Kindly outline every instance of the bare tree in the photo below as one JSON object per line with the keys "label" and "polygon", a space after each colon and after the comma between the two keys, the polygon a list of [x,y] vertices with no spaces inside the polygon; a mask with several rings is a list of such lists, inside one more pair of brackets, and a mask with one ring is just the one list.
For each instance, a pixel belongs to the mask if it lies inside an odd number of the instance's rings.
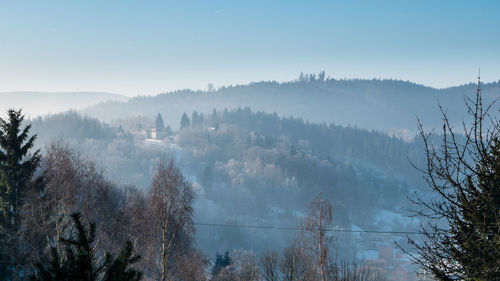
{"label": "bare tree", "polygon": [[277,252],[272,251],[265,251],[260,258],[261,274],[265,281],[277,281],[280,279],[279,272],[279,256]]}
{"label": "bare tree", "polygon": [[43,175],[45,179],[42,190],[35,187],[31,187],[24,200],[31,203],[23,206],[22,211],[22,222],[24,231],[19,235],[22,235],[28,255],[27,260],[33,270],[36,263],[40,262],[41,256],[45,255],[49,247],[54,247],[62,253],[62,248],[59,247],[60,238],[67,233],[70,225],[69,214],[72,212],[76,202],[80,178],[80,174],[75,164],[76,162],[74,154],[68,146],[62,143],[52,143],[42,159],[41,164]]}
{"label": "bare tree", "polygon": [[329,259],[329,275],[328,280],[335,281],[381,281],[386,279],[376,270],[373,270],[369,265],[363,264],[358,264],[354,262],[341,261]]}
{"label": "bare tree", "polygon": [[153,225],[150,218],[151,214],[149,206],[149,201],[145,194],[140,190],[139,190],[133,188],[126,190],[126,196],[125,203],[123,207],[124,209],[125,217],[128,218],[128,225],[125,227],[130,236],[129,238],[133,241],[136,246],[136,251],[141,254],[142,258],[138,261],[137,265],[144,273],[143,279],[150,280],[156,264],[157,259],[154,258],[154,255],[148,253],[152,247],[151,245],[155,243],[154,238],[156,237],[152,231],[152,227]]}
{"label": "bare tree", "polygon": [[177,264],[181,264],[180,270],[179,279],[187,281],[198,281],[207,280],[209,274],[207,270],[209,262],[205,256],[198,251],[192,251],[187,255],[181,255],[178,259]]}
{"label": "bare tree", "polygon": [[26,253],[28,262],[33,270],[36,263],[40,262],[40,257],[46,254],[49,248],[53,247],[64,256],[64,252],[59,242],[62,236],[67,236],[70,229],[70,220],[68,214],[75,212],[80,212],[86,217],[96,222],[99,232],[97,238],[98,251],[105,252],[111,252],[119,250],[129,237],[127,232],[123,231],[122,225],[128,225],[121,203],[122,191],[105,179],[101,170],[97,169],[93,162],[80,156],[64,143],[58,142],[50,146],[42,159],[41,168],[44,180],[42,188],[31,188],[24,199],[31,204],[25,204],[21,211],[23,228],[20,234],[24,243],[23,249]]}
{"label": "bare tree", "polygon": [[316,274],[312,258],[305,249],[304,245],[302,244],[300,240],[295,240],[287,247],[283,251],[283,257],[281,261],[279,270],[284,281],[309,280],[315,280],[314,278]]}
{"label": "bare tree", "polygon": [[185,179],[179,168],[175,165],[173,160],[169,160],[166,164],[160,162],[149,192],[151,203],[151,218],[153,225],[154,240],[155,242],[154,249],[150,249],[151,254],[158,254],[159,280],[163,281],[167,280],[171,280],[175,273],[173,268],[169,265],[173,263],[172,259],[174,252],[182,249],[181,241],[177,243],[181,237],[178,236],[193,233],[192,224],[192,214],[193,212],[192,203],[194,196],[191,185]]}
{"label": "bare tree", "polygon": [[235,271],[233,266],[228,266],[224,268],[220,270],[220,271],[217,275],[213,276],[211,280],[214,281],[234,281],[239,280],[239,276],[238,276],[236,271]]}
{"label": "bare tree", "polygon": [[301,253],[299,248],[292,244],[288,247],[284,249],[283,253],[283,257],[282,261],[280,265],[280,271],[283,277],[283,281],[294,281],[299,279],[302,273],[302,268],[299,267],[301,257]]}
{"label": "bare tree", "polygon": [[90,159],[81,157],[64,143],[53,143],[41,161],[45,180],[42,190],[32,188],[25,199],[31,203],[23,207],[23,232],[21,233],[27,257],[33,271],[40,257],[46,255],[49,248],[54,246],[64,256],[64,252],[59,243],[60,238],[68,234],[70,222],[67,214],[77,211],[94,222],[99,230],[96,242],[98,253],[118,251],[128,239],[133,241],[138,251],[144,258],[139,261],[137,265],[144,273],[144,278],[163,278],[179,280],[202,280],[207,266],[206,260],[192,245],[194,229],[191,221],[193,193],[190,186],[172,160],[165,165],[161,164],[156,174],[150,191],[146,196],[143,192],[132,187],[122,188],[111,183]]}
{"label": "bare tree", "polygon": [[320,193],[308,206],[308,215],[300,219],[299,226],[301,228],[309,249],[314,257],[316,269],[322,281],[327,281],[328,277],[328,267],[329,249],[331,242],[331,237],[327,235],[328,228],[332,226],[332,208],[333,210],[332,204],[323,198]]}
{"label": "bare tree", "polygon": [[433,141],[432,134],[425,132],[419,121],[419,131],[425,145],[427,164],[422,171],[434,197],[426,198],[416,195],[412,200],[416,205],[415,213],[426,220],[421,229],[424,236],[423,240],[408,239],[412,249],[405,249],[412,257],[415,262],[429,271],[439,280],[500,280],[500,141],[500,125],[495,115],[499,113],[497,108],[493,109],[493,104],[485,107],[482,102],[480,82],[479,78],[475,100],[466,99],[466,104],[471,122],[470,126],[463,122],[464,136],[460,136],[450,123],[444,110],[441,108],[443,116],[442,141],[438,146]]}

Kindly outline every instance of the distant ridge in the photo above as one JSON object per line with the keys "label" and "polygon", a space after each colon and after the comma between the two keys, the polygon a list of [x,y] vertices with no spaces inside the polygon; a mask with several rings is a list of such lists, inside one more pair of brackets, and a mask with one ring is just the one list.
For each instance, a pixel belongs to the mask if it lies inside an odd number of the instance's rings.
{"label": "distant ridge", "polygon": [[[265,81],[233,86],[222,87],[214,91],[179,90],[154,96],[139,96],[129,99],[126,103],[109,102],[89,107],[82,112],[103,120],[108,120],[140,115],[152,118],[161,112],[167,124],[174,128],[179,126],[180,115],[184,112],[190,114],[194,111],[209,114],[215,109],[219,110],[249,107],[254,111],[262,111],[270,113],[276,113],[281,116],[302,118],[307,121],[332,123],[382,131],[396,134],[409,131],[410,136],[415,133],[417,115],[427,126],[438,127],[441,117],[438,107],[438,102],[446,109],[452,120],[461,121],[465,113],[464,96],[474,96],[476,85],[472,83],[443,89],[438,89],[403,80],[359,79],[307,79],[287,82]],[[485,103],[500,97],[500,82],[482,84]]]}
{"label": "distant ridge", "polygon": [[108,101],[120,102],[124,102],[128,100],[128,97],[117,94],[101,92],[47,92],[25,91],[20,91],[18,92],[0,92],[0,116],[4,116],[6,110],[10,108],[23,108],[23,112],[30,117],[36,117],[36,116],[56,113],[72,109],[75,110],[79,110],[89,106]]}

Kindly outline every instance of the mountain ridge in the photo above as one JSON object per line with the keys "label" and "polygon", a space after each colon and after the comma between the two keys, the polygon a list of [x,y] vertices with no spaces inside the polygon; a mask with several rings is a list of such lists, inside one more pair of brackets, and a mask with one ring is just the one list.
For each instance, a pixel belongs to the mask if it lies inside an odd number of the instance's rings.
{"label": "mountain ridge", "polygon": [[[213,91],[178,90],[153,96],[136,96],[123,103],[109,102],[87,107],[82,112],[103,120],[110,120],[140,115],[154,118],[159,112],[165,117],[167,123],[173,127],[178,127],[180,117],[184,112],[189,113],[196,111],[209,114],[213,109],[222,110],[249,107],[253,110],[274,113],[284,117],[293,116],[313,122],[325,122],[377,130],[387,132],[391,131],[412,130],[411,134],[415,133],[417,116],[433,127],[439,126],[440,114],[438,103],[445,108],[452,119],[461,121],[464,108],[463,100],[464,96],[472,97],[475,93],[475,87],[472,83],[445,89],[438,89],[402,80],[359,79],[341,80],[331,79],[321,80],[309,78],[302,81],[298,80],[286,82],[264,81],[235,86],[221,87]],[[500,96],[500,82],[482,84],[485,102],[490,102]]]}

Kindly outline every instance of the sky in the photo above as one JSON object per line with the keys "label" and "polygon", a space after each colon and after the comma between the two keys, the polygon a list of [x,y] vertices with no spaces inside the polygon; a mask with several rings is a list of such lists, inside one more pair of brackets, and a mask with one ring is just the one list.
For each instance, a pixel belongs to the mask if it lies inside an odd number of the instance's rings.
{"label": "sky", "polygon": [[312,73],[322,71],[335,78],[390,78],[406,80],[439,88],[467,83],[476,79],[479,67],[484,82],[500,80],[500,1],[444,1],[439,0],[391,1],[380,0],[362,1],[297,1],[293,0],[211,1],[94,0],[70,1],[20,0],[12,1],[0,0],[0,92],[11,91],[100,91],[130,95],[150,95],[177,89],[206,89],[209,82],[217,87],[266,80],[288,81],[297,78],[300,72]]}

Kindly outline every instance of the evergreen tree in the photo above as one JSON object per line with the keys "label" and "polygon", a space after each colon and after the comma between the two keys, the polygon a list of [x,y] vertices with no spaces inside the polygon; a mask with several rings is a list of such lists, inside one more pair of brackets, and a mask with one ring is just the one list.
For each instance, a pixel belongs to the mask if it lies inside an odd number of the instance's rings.
{"label": "evergreen tree", "polygon": [[182,115],[180,125],[181,125],[181,129],[186,128],[190,126],[190,122],[189,118],[186,113],[182,113],[184,114]]}
{"label": "evergreen tree", "polygon": [[318,78],[318,79],[320,82],[324,82],[325,80],[326,74],[325,76],[325,71],[321,71],[320,73],[319,71]]}
{"label": "evergreen tree", "polygon": [[66,245],[65,252],[65,258],[62,260],[56,248],[51,248],[52,258],[48,266],[44,266],[41,262],[37,265],[38,271],[36,275],[29,278],[33,281],[95,281],[99,280],[106,281],[137,281],[141,279],[142,274],[134,269],[129,269],[130,265],[139,260],[139,256],[132,257],[133,247],[129,240],[117,259],[113,259],[110,254],[106,254],[100,263],[95,240],[96,234],[95,224],[91,223],[86,229],[82,223],[80,214],[76,213],[71,215],[73,223],[76,229],[76,233],[75,237],[64,238],[60,241]]}
{"label": "evergreen tree", "polygon": [[211,117],[211,121],[212,123],[216,123],[218,121],[218,117],[216,109],[213,109]]}
{"label": "evergreen tree", "polygon": [[34,144],[37,135],[29,136],[29,132],[31,125],[22,128],[24,117],[20,110],[16,111],[11,108],[8,112],[8,120],[0,119],[0,216],[0,234],[5,232],[8,228],[12,229],[16,224],[17,218],[22,196],[26,189],[40,161],[40,150],[35,151],[33,155],[27,155]]}
{"label": "evergreen tree", "polygon": [[301,72],[298,79],[299,82],[307,82],[307,75],[306,75],[302,72]]}
{"label": "evergreen tree", "polygon": [[20,222],[20,216],[19,211],[22,204],[22,199],[32,179],[34,173],[40,161],[40,152],[38,149],[33,155],[28,153],[33,146],[37,135],[29,136],[29,132],[31,125],[22,128],[24,117],[20,110],[15,110],[11,109],[7,111],[8,119],[6,120],[0,118],[0,280],[9,280],[10,276],[16,275],[21,262],[19,256],[19,237],[18,233]]}
{"label": "evergreen tree", "polygon": [[156,137],[156,139],[163,139],[165,136],[165,126],[163,120],[163,119],[160,113],[158,113],[158,114],[155,121]]}
{"label": "evergreen tree", "polygon": [[197,111],[193,111],[192,115],[191,122],[193,126],[197,126],[201,124],[202,120],[201,116],[200,115]]}
{"label": "evergreen tree", "polygon": [[165,127],[163,119],[160,113],[159,112],[156,118],[155,125],[157,133],[159,132],[163,132],[165,129]]}
{"label": "evergreen tree", "polygon": [[133,269],[129,268],[130,265],[136,262],[140,259],[140,256],[132,256],[133,249],[133,245],[131,241],[127,241],[127,242],[124,248],[120,253],[117,259],[111,262],[107,268],[106,273],[104,277],[104,281],[137,281],[141,279],[143,274]]}
{"label": "evergreen tree", "polygon": [[216,256],[216,257],[213,268],[212,269],[212,276],[217,276],[221,270],[222,270],[233,263],[230,257],[229,258],[229,253],[227,250],[224,255],[219,254],[217,251]]}
{"label": "evergreen tree", "polygon": [[214,87],[213,83],[208,83],[207,86],[207,92],[213,92],[215,91],[215,87]]}

